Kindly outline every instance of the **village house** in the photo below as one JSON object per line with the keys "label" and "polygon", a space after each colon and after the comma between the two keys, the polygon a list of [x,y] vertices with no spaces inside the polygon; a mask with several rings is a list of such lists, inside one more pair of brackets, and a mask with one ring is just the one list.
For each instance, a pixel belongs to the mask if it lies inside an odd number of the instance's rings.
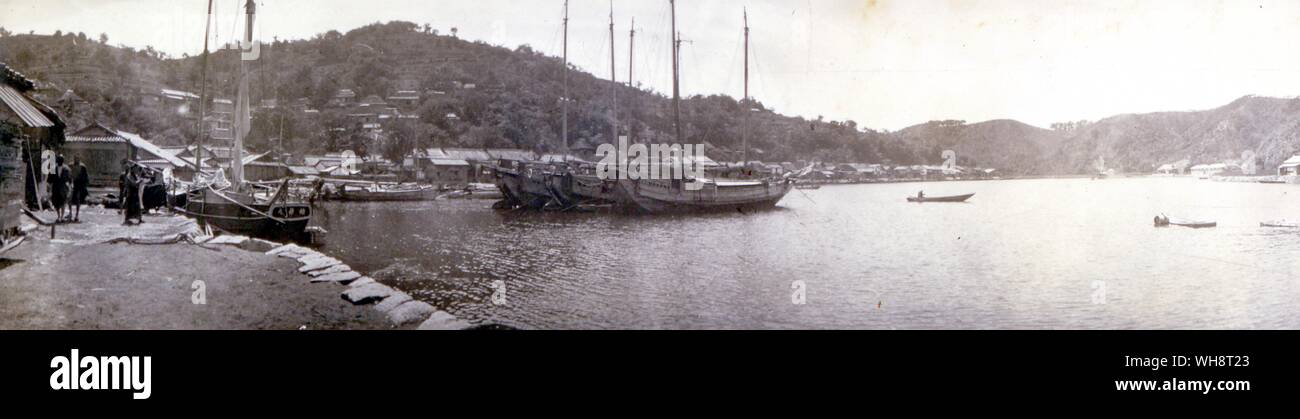
{"label": "village house", "polygon": [[1295,176],[1300,175],[1300,154],[1297,154],[1288,159],[1278,167],[1278,176]]}
{"label": "village house", "polygon": [[356,95],[355,91],[348,89],[340,89],[329,102],[329,106],[339,108],[350,107],[355,103]]}
{"label": "village house", "polygon": [[192,180],[194,171],[192,166],[168,152],[135,134],[111,128],[99,123],[95,123],[67,136],[62,152],[69,161],[78,158],[87,166],[91,187],[103,187],[116,186],[123,169],[122,161],[132,161],[159,171],[171,171],[175,177]]}
{"label": "village house", "polygon": [[[35,176],[23,176],[27,179],[24,186],[16,186],[19,170],[28,173],[36,173],[40,168],[33,165],[33,155],[40,155],[40,150],[56,148],[63,143],[65,126],[59,115],[51,108],[31,98],[28,94],[36,87],[33,82],[5,65],[0,64],[0,129],[6,130],[3,135],[13,135],[15,130],[20,141],[12,142],[22,144],[21,157],[25,163],[20,167],[0,167],[0,197],[6,200],[4,207],[6,211],[17,211],[20,206],[10,201],[21,195],[29,206],[35,206],[37,200]],[[15,149],[10,148],[0,151],[6,153],[20,153]],[[5,213],[5,219],[12,219],[9,214]],[[15,188],[24,188],[21,193]]]}

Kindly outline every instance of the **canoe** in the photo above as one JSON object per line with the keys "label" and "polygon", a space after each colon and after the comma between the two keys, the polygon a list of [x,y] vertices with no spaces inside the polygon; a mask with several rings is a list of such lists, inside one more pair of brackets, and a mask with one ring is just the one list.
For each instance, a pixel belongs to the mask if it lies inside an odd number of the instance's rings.
{"label": "canoe", "polygon": [[1263,222],[1259,224],[1261,227],[1278,228],[1300,228],[1300,222],[1293,221],[1287,220],[1278,220],[1276,221]]}
{"label": "canoe", "polygon": [[965,195],[952,196],[930,197],[919,198],[917,197],[907,197],[908,202],[915,202],[919,203],[930,202],[965,202],[976,194],[967,194]]}
{"label": "canoe", "polygon": [[1155,220],[1155,226],[1159,227],[1176,226],[1192,228],[1212,228],[1217,227],[1217,222],[1209,221],[1203,221],[1191,220],[1168,217],[1157,216]]}

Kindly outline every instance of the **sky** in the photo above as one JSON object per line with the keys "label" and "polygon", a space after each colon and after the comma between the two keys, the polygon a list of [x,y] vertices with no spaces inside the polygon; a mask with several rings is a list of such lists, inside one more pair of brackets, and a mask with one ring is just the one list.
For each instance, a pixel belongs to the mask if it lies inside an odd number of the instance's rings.
{"label": "sky", "polygon": [[[1294,98],[1300,92],[1300,0],[680,0],[676,11],[682,39],[682,93],[743,95],[743,14],[747,9],[751,28],[751,95],[782,114],[854,121],[867,128],[895,130],[932,120],[958,119],[973,122],[995,119],[1015,119],[1042,127],[1061,121],[1093,120],[1124,113],[1210,109],[1249,94]],[[446,35],[455,26],[461,38],[514,48],[524,44],[557,57],[561,52],[563,0],[259,0],[258,39],[304,39],[329,30],[345,31],[372,23],[401,20],[430,25]],[[93,38],[106,32],[112,44],[156,48],[176,56],[201,52],[207,0],[0,0],[0,25],[16,33],[83,32]],[[628,31],[635,17],[637,32],[633,68],[635,81],[660,92],[671,92],[669,2],[665,0],[614,0],[616,75],[621,82],[628,78]],[[609,0],[570,0],[569,61],[605,79],[610,73]],[[215,0],[214,40],[232,41],[240,29],[242,0]]]}

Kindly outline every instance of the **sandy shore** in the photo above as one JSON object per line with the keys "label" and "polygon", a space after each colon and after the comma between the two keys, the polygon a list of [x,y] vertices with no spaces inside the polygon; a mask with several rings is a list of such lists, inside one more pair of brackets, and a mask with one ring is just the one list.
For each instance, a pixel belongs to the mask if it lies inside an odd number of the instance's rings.
{"label": "sandy shore", "polygon": [[[52,240],[49,227],[40,227],[30,232],[25,244],[0,257],[0,329],[398,329],[386,314],[367,305],[354,305],[339,296],[348,287],[335,283],[312,283],[299,270],[299,261],[226,245],[198,245],[187,243],[158,245],[107,243],[115,239],[168,237],[195,229],[192,220],[170,215],[147,216],[145,225],[126,227],[117,211],[95,208],[82,210],[81,223],[58,225]],[[195,281],[203,281],[205,304],[193,303]],[[47,212],[40,215],[52,220],[53,215]]]}

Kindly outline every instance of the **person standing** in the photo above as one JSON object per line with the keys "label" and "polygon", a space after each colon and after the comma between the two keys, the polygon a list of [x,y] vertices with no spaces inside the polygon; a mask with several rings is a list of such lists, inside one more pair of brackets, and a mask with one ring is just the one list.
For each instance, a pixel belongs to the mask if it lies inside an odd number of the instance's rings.
{"label": "person standing", "polygon": [[56,158],[56,165],[55,172],[50,175],[51,191],[51,202],[57,213],[56,222],[62,222],[66,221],[65,214],[65,207],[67,203],[68,193],[68,183],[71,177],[71,171],[65,163],[65,158],[61,155]]}
{"label": "person standing", "polygon": [[132,225],[131,220],[141,218],[140,214],[141,210],[139,197],[140,181],[138,174],[138,167],[130,166],[124,175],[123,182],[123,203],[124,225]]}
{"label": "person standing", "polygon": [[74,158],[72,198],[72,205],[74,210],[73,219],[74,222],[79,222],[79,215],[81,206],[86,204],[88,193],[89,175],[86,167],[79,157]]}

